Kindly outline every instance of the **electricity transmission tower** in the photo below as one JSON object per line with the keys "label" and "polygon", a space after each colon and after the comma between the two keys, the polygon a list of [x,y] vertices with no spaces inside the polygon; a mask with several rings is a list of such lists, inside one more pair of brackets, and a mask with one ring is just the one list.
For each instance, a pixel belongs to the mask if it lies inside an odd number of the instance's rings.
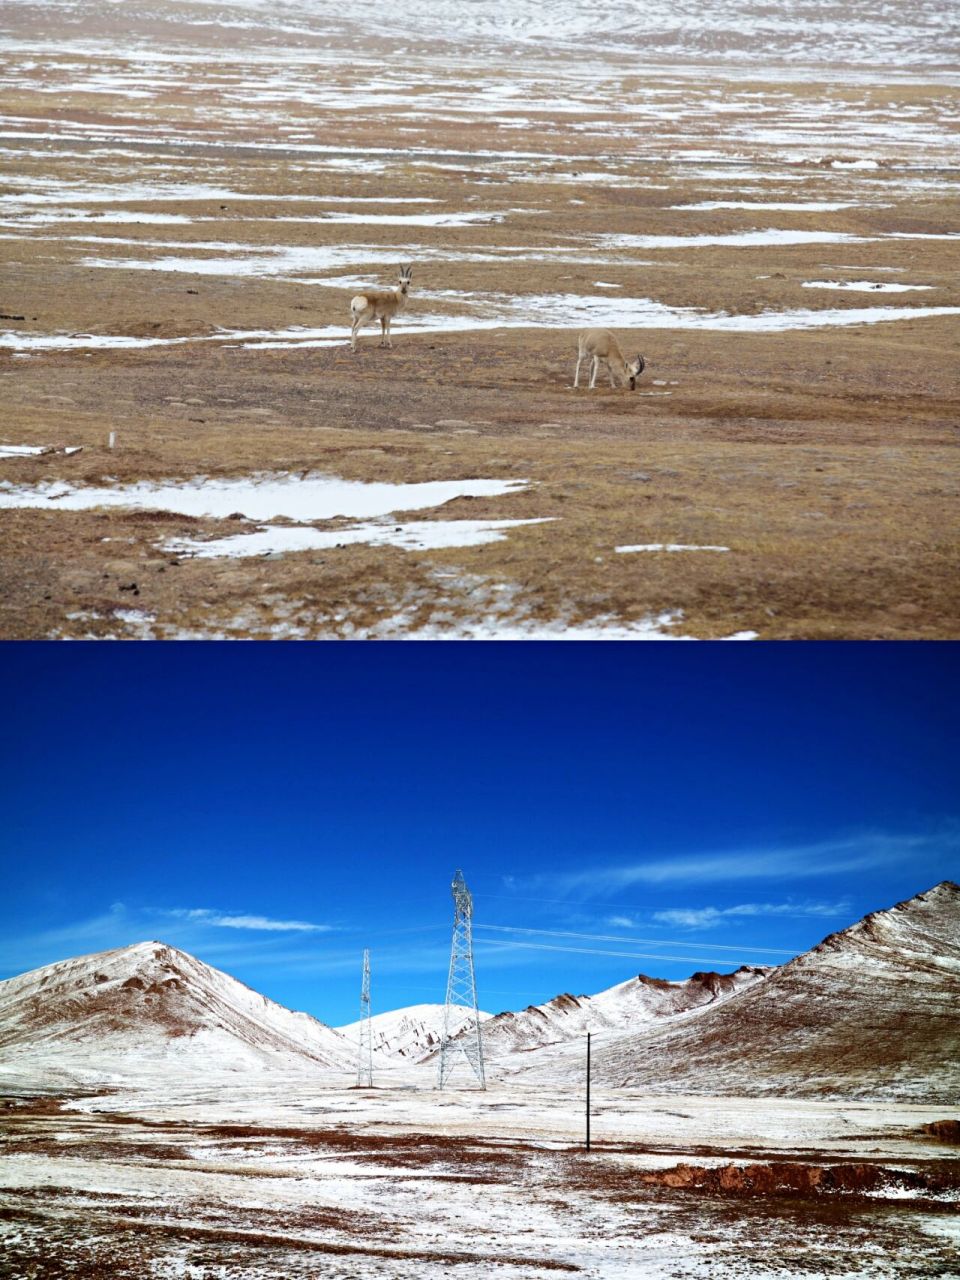
{"label": "electricity transmission tower", "polygon": [[[452,891],[455,907],[450,963],[440,1053],[439,1086],[441,1090],[447,1082],[457,1060],[457,1055],[462,1052],[477,1078],[481,1089],[485,1089],[485,1077],[472,948],[472,898],[461,871],[457,869],[452,884]],[[456,1006],[465,1006],[473,1011],[473,1020],[466,1023],[454,1037],[459,1014]]]}
{"label": "electricity transmission tower", "polygon": [[357,1078],[357,1086],[372,1087],[373,1081],[372,1054],[372,1033],[370,991],[370,952],[366,948],[363,953],[363,971],[360,1007],[361,1015],[359,1026],[359,1044]]}

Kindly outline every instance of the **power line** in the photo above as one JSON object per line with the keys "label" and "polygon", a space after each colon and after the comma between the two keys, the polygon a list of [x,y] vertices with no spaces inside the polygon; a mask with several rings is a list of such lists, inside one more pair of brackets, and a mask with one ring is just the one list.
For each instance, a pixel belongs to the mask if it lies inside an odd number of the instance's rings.
{"label": "power line", "polygon": [[[385,988],[401,992],[404,996],[411,993],[436,995],[436,987],[414,987],[403,982],[402,977],[394,980],[380,980],[378,989],[382,992]],[[483,991],[485,996],[491,994],[512,996],[523,999],[528,997],[529,992],[524,990],[491,988],[484,982]],[[435,1000],[420,1002],[426,1004],[437,1004]],[[385,1010],[382,1012],[395,1012],[395,1010]],[[495,940],[480,940],[493,942]]]}
{"label": "power line", "polygon": [[[570,897],[561,899],[547,898],[516,894],[499,894],[480,892],[473,895],[478,898],[507,902],[527,902],[562,906],[569,909],[583,904]],[[609,903],[608,910],[633,910],[646,912],[650,910],[650,902],[644,904],[623,902],[618,899],[615,903]],[[798,909],[778,911],[777,915],[784,915],[793,918],[810,918],[811,913],[798,907]],[[845,917],[849,914],[847,906],[842,909],[816,913],[817,919],[828,916]]]}
{"label": "power line", "polygon": [[[658,954],[617,951],[600,949],[565,947],[553,944],[524,942],[516,940],[482,939],[487,945],[504,948],[515,947],[569,953],[623,958],[680,962],[729,964],[737,962],[736,958],[728,956],[723,957],[707,956],[674,956]],[[756,961],[744,960],[740,957],[740,963],[748,965],[756,965]]]}
{"label": "power line", "polygon": [[720,944],[699,944],[685,940],[675,940],[659,938],[637,938],[609,935],[596,935],[571,931],[550,930],[513,926],[504,926],[476,923],[475,928],[493,931],[555,937],[573,938],[592,941],[600,941],[633,944],[679,946],[695,949],[732,951],[738,954],[747,951],[765,954],[794,956],[797,952],[786,950],[752,946],[746,943],[736,947]]}

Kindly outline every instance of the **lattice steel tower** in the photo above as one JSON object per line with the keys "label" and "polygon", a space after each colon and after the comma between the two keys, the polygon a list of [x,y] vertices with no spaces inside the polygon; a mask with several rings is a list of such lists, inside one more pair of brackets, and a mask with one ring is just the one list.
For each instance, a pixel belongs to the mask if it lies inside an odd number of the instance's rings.
{"label": "lattice steel tower", "polygon": [[[441,1090],[447,1082],[462,1052],[475,1075],[481,1088],[485,1090],[485,1076],[472,947],[472,897],[466,885],[461,871],[457,869],[451,885],[455,906],[451,953],[440,1054],[439,1085]],[[473,1011],[473,1020],[469,1021],[454,1035],[458,1017],[457,1006],[465,1006]]]}
{"label": "lattice steel tower", "polygon": [[372,1054],[372,1032],[370,990],[370,952],[366,948],[363,953],[363,971],[360,1010],[357,1081],[357,1087],[372,1087],[373,1081]]}

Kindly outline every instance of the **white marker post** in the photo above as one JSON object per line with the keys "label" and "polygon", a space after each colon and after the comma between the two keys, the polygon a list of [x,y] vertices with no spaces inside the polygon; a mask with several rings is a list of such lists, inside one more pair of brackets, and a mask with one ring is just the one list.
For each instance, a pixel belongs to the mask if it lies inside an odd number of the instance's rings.
{"label": "white marker post", "polygon": [[587,1032],[586,1061],[586,1097],[585,1118],[586,1122],[585,1147],[588,1152],[591,1146],[590,1125],[590,1106],[591,1062],[591,1033]]}

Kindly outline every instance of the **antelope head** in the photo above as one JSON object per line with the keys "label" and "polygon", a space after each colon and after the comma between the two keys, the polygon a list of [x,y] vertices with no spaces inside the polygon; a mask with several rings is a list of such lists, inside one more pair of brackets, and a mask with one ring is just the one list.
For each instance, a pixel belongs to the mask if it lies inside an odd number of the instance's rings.
{"label": "antelope head", "polygon": [[399,268],[399,289],[400,293],[406,295],[412,279],[412,264],[405,266],[401,265]]}
{"label": "antelope head", "polygon": [[634,360],[626,364],[626,370],[629,380],[630,389],[635,391],[637,380],[643,372],[645,367],[645,361],[642,355],[638,354]]}

